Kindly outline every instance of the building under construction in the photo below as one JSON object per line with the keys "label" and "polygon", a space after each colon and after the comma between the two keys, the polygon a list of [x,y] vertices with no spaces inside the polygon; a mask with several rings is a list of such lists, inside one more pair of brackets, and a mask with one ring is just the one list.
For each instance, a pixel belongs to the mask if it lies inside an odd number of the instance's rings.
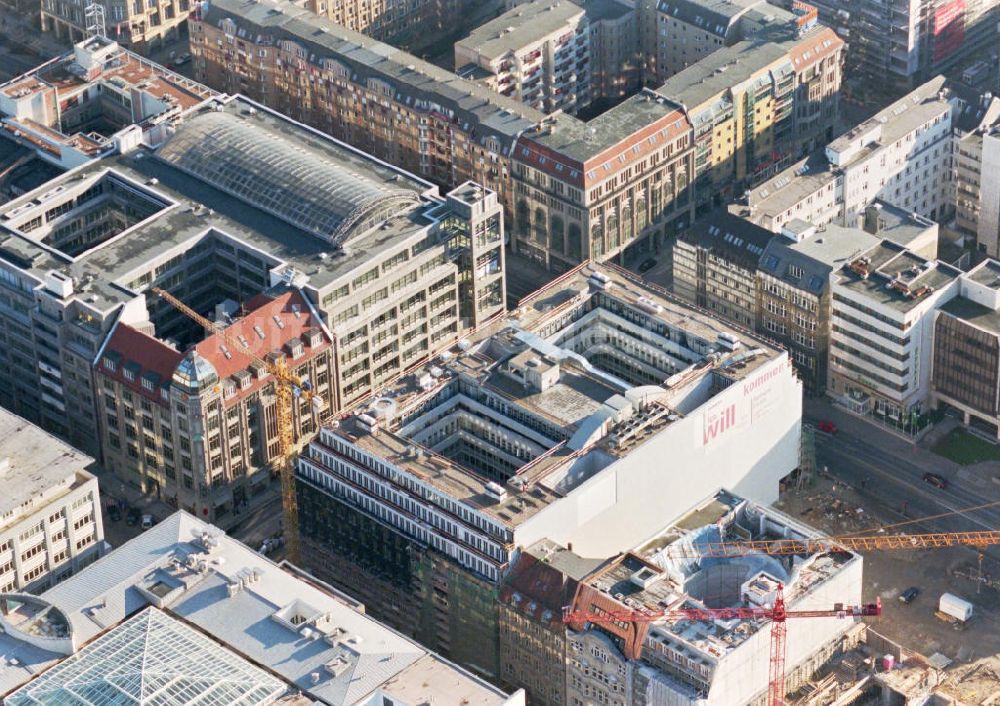
{"label": "building under construction", "polygon": [[519,309],[469,337],[326,426],[299,461],[298,474],[305,565],[362,599],[374,613],[458,661],[496,675],[496,587],[521,548],[545,538],[574,545],[582,556],[610,556],[660,530],[664,518],[676,517],[722,486],[767,503],[777,499],[779,480],[798,465],[802,388],[785,353],[750,334],[727,326],[616,268],[587,264],[568,273],[522,301]]}
{"label": "building under construction", "polygon": [[[835,604],[859,604],[862,584],[862,556],[848,551],[824,551],[776,557],[758,553],[726,558],[692,558],[700,545],[713,542],[817,537],[819,533],[780,513],[721,491],[636,548],[600,563],[546,540],[527,549],[515,564],[503,596],[501,636],[505,651],[516,655],[519,644],[537,642],[536,631],[550,636],[546,649],[533,650],[545,664],[533,680],[520,677],[533,703],[561,703],[549,696],[557,683],[556,674],[565,674],[565,703],[689,706],[749,706],[766,702],[770,671],[771,619],[665,617],[642,622],[619,619],[564,625],[552,605],[567,600],[573,614],[609,614],[615,611],[674,611],[772,606],[781,584],[789,611],[808,609],[830,610]],[[787,624],[786,691],[794,691],[836,652],[842,651],[855,637],[847,637],[855,621],[837,617],[789,619]],[[559,641],[563,641],[565,655],[559,658]]]}
{"label": "building under construction", "polygon": [[[349,405],[504,309],[502,210],[494,193],[467,182],[442,197],[435,186],[243,98],[219,96],[146,63],[111,42],[94,40],[80,44],[74,53],[0,91],[6,131],[71,170],[0,208],[0,325],[6,341],[0,373],[0,401],[101,458],[121,480],[224,527],[238,520],[234,511],[260,495],[281,452],[273,379],[265,363],[282,360],[324,403],[313,407],[304,397],[292,414],[295,434],[313,433],[326,414]],[[154,287],[167,292],[227,335],[205,339],[204,328],[172,303],[152,294]],[[93,93],[107,98],[88,102],[89,123],[66,123],[73,107]],[[132,110],[116,110],[109,95],[137,101]],[[110,91],[131,79],[139,85],[121,95]],[[105,122],[107,137],[93,132]]]}

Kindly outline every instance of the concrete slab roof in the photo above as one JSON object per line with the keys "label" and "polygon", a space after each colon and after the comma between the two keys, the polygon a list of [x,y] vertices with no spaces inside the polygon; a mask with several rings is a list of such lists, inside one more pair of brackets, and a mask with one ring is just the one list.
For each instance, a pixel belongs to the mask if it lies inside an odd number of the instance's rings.
{"label": "concrete slab roof", "polygon": [[457,42],[455,46],[461,46],[491,61],[513,52],[529,47],[583,18],[585,13],[583,8],[567,0],[533,0],[517,5],[499,16],[477,27],[465,38]]}
{"label": "concrete slab roof", "polygon": [[35,499],[48,494],[63,494],[57,490],[63,488],[65,492],[93,477],[87,468],[95,462],[93,458],[81,452],[24,419],[6,410],[0,410],[0,460],[7,465],[0,472],[4,490],[0,499],[0,517],[13,513],[10,519],[0,523],[0,529],[21,517],[16,511]]}

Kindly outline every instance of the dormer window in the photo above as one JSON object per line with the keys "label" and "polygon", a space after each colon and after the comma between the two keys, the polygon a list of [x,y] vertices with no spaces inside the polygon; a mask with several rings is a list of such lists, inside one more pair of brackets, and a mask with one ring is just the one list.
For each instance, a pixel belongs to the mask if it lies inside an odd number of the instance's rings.
{"label": "dormer window", "polygon": [[232,375],[239,388],[244,390],[249,388],[253,382],[253,377],[249,371],[245,370],[241,370]]}

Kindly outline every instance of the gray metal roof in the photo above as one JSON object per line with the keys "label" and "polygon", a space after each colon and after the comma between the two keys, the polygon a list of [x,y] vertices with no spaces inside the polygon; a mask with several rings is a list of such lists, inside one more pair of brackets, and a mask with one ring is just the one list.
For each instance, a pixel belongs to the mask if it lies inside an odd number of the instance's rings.
{"label": "gray metal roof", "polygon": [[[736,2],[729,0],[660,0],[657,6],[659,12],[682,22],[695,26],[720,37],[727,37],[736,25],[736,20],[752,7],[764,4],[764,0],[740,0]],[[775,7],[775,12],[780,9]]]}
{"label": "gray metal roof", "polygon": [[790,65],[788,54],[790,48],[796,44],[797,40],[782,42],[763,42],[756,40],[745,40],[716,51],[671,77],[655,90],[661,95],[684,106],[689,110],[694,110],[707,100],[747,80],[770,65],[783,59]]}
{"label": "gray metal roof", "polygon": [[860,255],[878,243],[878,238],[860,229],[840,228],[828,225],[814,235],[797,243],[783,236],[772,238],[760,260],[761,270],[817,297],[828,289],[831,273],[851,259]]}
{"label": "gray metal roof", "polygon": [[684,240],[714,252],[724,252],[727,259],[756,270],[757,263],[775,234],[745,219],[729,213],[725,208],[720,208],[699,219],[684,233],[680,237]]}
{"label": "gray metal roof", "polygon": [[[422,696],[412,702],[457,703],[446,697],[450,692],[464,694],[470,704],[500,706],[509,702],[505,693],[463,672],[361,612],[363,608],[348,597],[302,579],[202,521],[181,510],[46,592],[42,598],[68,616],[75,645],[83,644],[109,630],[112,636],[121,622],[150,605],[150,595],[159,596],[165,610],[253,664],[258,664],[322,705],[337,706],[361,703],[390,680],[408,684]],[[423,669],[414,669],[419,661],[428,659],[440,662],[444,676],[429,683]],[[155,670],[146,670],[143,678],[156,678]],[[243,704],[236,700],[222,703]]]}

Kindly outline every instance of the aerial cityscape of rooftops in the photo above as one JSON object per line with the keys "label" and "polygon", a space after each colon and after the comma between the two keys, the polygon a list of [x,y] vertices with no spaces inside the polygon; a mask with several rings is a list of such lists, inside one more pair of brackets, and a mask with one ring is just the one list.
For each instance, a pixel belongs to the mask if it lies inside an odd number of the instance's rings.
{"label": "aerial cityscape of rooftops", "polygon": [[1000,0],[21,0],[0,0],[0,703],[16,706],[910,706],[1000,705],[1000,153]]}

